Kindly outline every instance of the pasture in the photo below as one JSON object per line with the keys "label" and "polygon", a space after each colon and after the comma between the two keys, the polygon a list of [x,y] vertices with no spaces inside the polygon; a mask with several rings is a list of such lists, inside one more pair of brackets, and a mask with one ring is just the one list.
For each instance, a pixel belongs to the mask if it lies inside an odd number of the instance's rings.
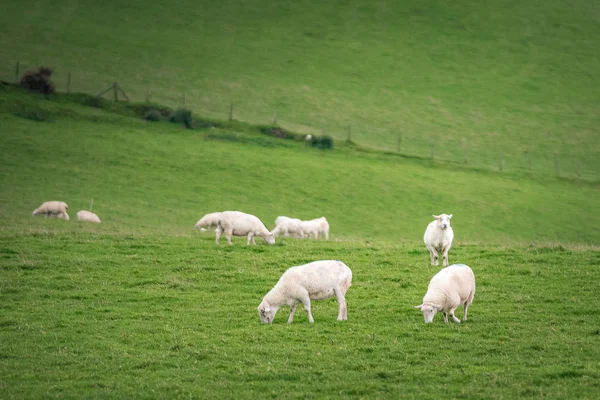
{"label": "pasture", "polygon": [[[597,297],[600,274],[600,204],[597,183],[488,172],[343,147],[330,152],[307,148],[301,143],[225,129],[187,130],[169,123],[150,123],[81,104],[64,95],[46,99],[4,87],[0,92],[0,263],[0,398],[432,398],[596,398],[600,392],[600,322]],[[436,268],[428,266],[429,256],[421,240],[432,213],[450,212],[456,237],[449,259],[472,266],[477,278],[477,292],[466,323],[445,325],[440,315],[428,326],[417,309]],[[301,306],[292,325],[286,325],[289,310],[282,307],[271,326],[261,324],[255,307],[288,267],[318,259],[340,259],[352,268],[354,277],[347,295],[349,321],[336,322],[337,305],[334,299],[313,303],[314,326],[309,324]],[[234,238],[234,246],[214,245],[214,234],[194,231],[193,224],[205,212],[236,208],[256,214],[271,228],[276,215],[293,215],[306,219],[326,215],[331,225],[331,241],[283,239],[272,245],[245,246],[245,238]],[[45,200],[66,200],[72,221],[31,217],[31,211]],[[102,225],[79,223],[73,219],[78,209],[88,209],[92,197]]]}

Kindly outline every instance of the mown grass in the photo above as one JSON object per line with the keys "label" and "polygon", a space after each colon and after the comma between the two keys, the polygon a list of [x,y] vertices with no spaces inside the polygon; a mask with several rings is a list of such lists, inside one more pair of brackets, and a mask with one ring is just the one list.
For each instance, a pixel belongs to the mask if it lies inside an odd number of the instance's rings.
{"label": "mown grass", "polygon": [[[467,323],[445,325],[439,315],[432,325],[424,325],[421,314],[412,307],[420,303],[428,281],[437,269],[427,266],[428,257],[423,246],[361,241],[325,242],[289,240],[277,245],[246,247],[239,238],[232,247],[214,245],[212,236],[177,237],[162,235],[112,235],[87,232],[55,233],[53,228],[63,221],[48,221],[47,233],[2,234],[0,295],[4,309],[0,321],[0,392],[3,398],[81,397],[322,398],[443,398],[595,398],[599,390],[600,336],[597,301],[600,255],[597,249],[572,250],[564,247],[512,247],[461,245],[451,251],[451,261],[471,264],[477,276],[477,294]],[[353,270],[354,282],[348,293],[349,321],[338,323],[335,300],[313,302],[315,325],[309,325],[301,308],[293,325],[287,326],[288,309],[281,309],[272,325],[261,325],[256,310],[258,303],[287,267],[317,259],[343,259]]]}
{"label": "mown grass", "polygon": [[155,0],[126,2],[59,1],[50,3],[6,1],[0,19],[0,77],[13,80],[17,60],[22,70],[43,64],[56,68],[54,79],[60,90],[66,90],[67,74],[71,72],[71,90],[97,94],[117,80],[132,99],[142,101],[150,89],[153,100],[176,108],[183,102],[203,116],[226,119],[233,102],[235,119],[263,124],[272,122],[276,111],[278,123],[293,130],[312,133],[324,131],[345,140],[349,123],[352,127],[352,141],[396,152],[401,133],[400,153],[463,162],[466,152],[468,164],[498,170],[502,158],[504,170],[538,171],[552,176],[556,164],[563,175],[576,176],[581,164],[581,175],[597,179],[600,173],[598,131],[600,125],[598,105],[600,28],[595,7],[590,1],[531,1],[516,3],[510,0],[474,2],[434,0],[416,4],[410,1],[364,1],[324,3],[307,0],[292,2],[268,1],[180,1],[174,7]]}

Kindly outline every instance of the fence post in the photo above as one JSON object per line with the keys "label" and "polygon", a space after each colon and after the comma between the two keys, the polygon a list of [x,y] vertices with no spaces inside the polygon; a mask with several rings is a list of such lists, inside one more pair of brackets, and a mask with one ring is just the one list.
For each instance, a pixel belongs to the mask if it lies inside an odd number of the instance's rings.
{"label": "fence post", "polygon": [[400,133],[398,137],[397,146],[397,152],[399,153],[401,152],[402,138],[402,133]]}
{"label": "fence post", "polygon": [[16,64],[16,69],[15,73],[16,79],[16,83],[19,83],[19,73],[20,61],[17,61]]}
{"label": "fence post", "polygon": [[464,163],[467,164],[468,164],[468,149],[466,137],[462,139],[463,143],[464,159]]}
{"label": "fence post", "polygon": [[151,93],[150,89],[147,89],[146,96],[145,95],[146,101],[146,103],[150,103]]}
{"label": "fence post", "polygon": [[324,136],[325,134],[325,125],[323,122],[321,125],[321,135]]}
{"label": "fence post", "polygon": [[232,121],[233,117],[233,103],[230,104],[229,117],[229,121]]}
{"label": "fence post", "polygon": [[351,140],[351,124],[349,124],[348,127],[348,132],[347,141],[350,142]]}
{"label": "fence post", "polygon": [[71,72],[68,72],[67,87],[67,93],[70,93],[71,75]]}
{"label": "fence post", "polygon": [[115,102],[115,104],[118,100],[118,86],[117,82],[114,82],[113,85],[113,89],[114,95],[113,102]]}
{"label": "fence post", "polygon": [[560,175],[559,161],[559,157],[558,152],[555,152],[554,157],[554,163],[555,175],[558,176]]}
{"label": "fence post", "polygon": [[577,166],[577,177],[580,178],[581,178],[581,163],[582,162],[578,161]]}
{"label": "fence post", "polygon": [[503,153],[500,153],[499,156],[499,171],[502,172],[503,172],[504,166],[504,162]]}

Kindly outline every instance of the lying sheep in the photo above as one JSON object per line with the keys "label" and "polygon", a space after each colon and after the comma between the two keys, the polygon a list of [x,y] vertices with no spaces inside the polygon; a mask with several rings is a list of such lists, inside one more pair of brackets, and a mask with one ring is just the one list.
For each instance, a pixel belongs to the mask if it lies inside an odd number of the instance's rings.
{"label": "lying sheep", "polygon": [[48,201],[50,202],[45,202],[32,212],[32,216],[43,215],[47,217],[53,217],[66,220],[68,221],[70,219],[67,212],[68,206],[65,202],[59,201]]}
{"label": "lying sheep", "polygon": [[443,266],[448,267],[448,252],[452,244],[453,238],[454,236],[452,227],[450,225],[451,215],[442,214],[438,216],[434,215],[435,220],[428,224],[427,228],[424,235],[424,242],[430,253],[430,264],[435,266],[439,265],[439,254],[441,251],[443,258]]}
{"label": "lying sheep", "polygon": [[221,213],[216,231],[216,244],[219,244],[219,239],[223,232],[225,232],[228,244],[232,245],[231,236],[247,236],[248,239],[247,244],[256,244],[255,241],[254,236],[261,236],[267,244],[275,244],[275,238],[273,233],[268,231],[264,224],[256,216],[237,211],[226,211]]}
{"label": "lying sheep", "polygon": [[329,225],[325,217],[321,217],[319,218],[307,221],[302,221],[301,226],[302,232],[304,236],[313,237],[317,240],[322,233],[328,241],[329,231]]}
{"label": "lying sheep", "polygon": [[276,226],[272,231],[275,236],[280,235],[280,234],[287,237],[291,236],[304,238],[304,236],[301,225],[302,221],[296,218],[278,217],[276,220]]}
{"label": "lying sheep", "polygon": [[439,271],[431,280],[421,305],[414,307],[420,309],[424,317],[425,323],[431,323],[436,313],[440,311],[444,314],[444,322],[448,323],[447,313],[449,313],[453,320],[458,323],[462,322],[454,315],[455,309],[463,303],[464,309],[464,313],[463,320],[467,320],[468,307],[473,301],[475,293],[475,278],[473,272],[469,266],[462,264],[455,264]]}
{"label": "lying sheep", "polygon": [[259,317],[263,323],[271,323],[280,307],[286,305],[290,306],[290,315],[287,323],[292,323],[297,304],[302,303],[308,315],[309,323],[315,323],[311,311],[311,300],[318,300],[325,299],[335,296],[339,304],[338,320],[347,320],[347,306],[345,295],[352,282],[352,273],[349,267],[341,261],[323,260],[289,268],[281,277],[277,283],[264,297],[258,308]]}
{"label": "lying sheep", "polygon": [[90,222],[101,223],[101,221],[97,215],[96,214],[89,211],[83,210],[81,210],[77,212],[77,220],[80,221],[86,221]]}
{"label": "lying sheep", "polygon": [[203,231],[207,229],[204,228],[208,227],[209,228],[218,226],[218,221],[221,215],[221,212],[215,212],[204,215],[197,223],[196,223],[194,227]]}

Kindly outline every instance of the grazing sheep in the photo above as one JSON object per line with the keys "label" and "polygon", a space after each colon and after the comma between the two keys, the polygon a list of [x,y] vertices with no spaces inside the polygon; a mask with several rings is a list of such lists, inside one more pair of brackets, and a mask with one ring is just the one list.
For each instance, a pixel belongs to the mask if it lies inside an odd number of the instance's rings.
{"label": "grazing sheep", "polygon": [[341,261],[323,260],[309,263],[304,265],[292,267],[285,271],[277,283],[264,297],[258,308],[259,317],[263,323],[271,323],[280,307],[286,305],[290,306],[290,315],[287,323],[292,323],[297,304],[302,303],[308,315],[309,323],[315,323],[311,311],[311,300],[318,300],[325,299],[335,296],[339,304],[338,320],[347,320],[347,306],[345,295],[352,282],[352,273],[349,267]]}
{"label": "grazing sheep", "polygon": [[452,244],[453,238],[454,236],[452,227],[450,225],[451,215],[442,214],[438,216],[434,215],[435,220],[428,224],[427,228],[424,235],[424,242],[430,253],[430,264],[435,266],[439,265],[439,253],[442,253],[444,267],[448,267],[448,252]]}
{"label": "grazing sheep", "polygon": [[217,227],[218,225],[218,221],[221,215],[221,212],[214,212],[205,215],[196,223],[194,227],[203,231],[206,230],[205,227]]}
{"label": "grazing sheep", "polygon": [[272,231],[275,236],[280,235],[287,237],[291,236],[304,238],[304,236],[301,225],[302,221],[296,218],[278,217],[276,220],[276,226]]}
{"label": "grazing sheep", "polygon": [[325,217],[321,217],[319,218],[308,221],[302,221],[301,226],[302,231],[303,235],[310,237],[312,236],[317,240],[322,233],[328,241],[329,231],[329,225]]}
{"label": "grazing sheep", "polygon": [[219,244],[219,240],[222,233],[225,232],[228,243],[231,245],[231,236],[247,236],[248,240],[246,244],[255,243],[254,235],[263,237],[264,241],[269,244],[275,244],[275,238],[273,233],[268,231],[264,224],[256,216],[237,211],[226,211],[221,213],[216,231],[216,244]]}
{"label": "grazing sheep", "polygon": [[284,221],[287,220],[292,219],[292,218],[285,216],[278,216],[275,220],[275,224],[276,226],[280,224]]}
{"label": "grazing sheep", "polygon": [[65,202],[59,201],[48,201],[50,202],[45,202],[32,212],[32,216],[43,215],[47,217],[53,217],[66,220],[68,221],[70,219],[67,212],[68,206]]}
{"label": "grazing sheep", "polygon": [[453,320],[458,323],[462,322],[454,315],[455,309],[463,303],[464,309],[464,313],[463,320],[467,321],[467,313],[469,305],[473,302],[476,287],[474,274],[469,266],[462,264],[455,264],[439,271],[431,280],[421,305],[414,307],[420,309],[424,317],[425,323],[431,323],[436,313],[440,311],[443,312],[445,323],[448,323],[447,313],[449,313]]}
{"label": "grazing sheep", "polygon": [[96,214],[89,211],[83,210],[81,210],[77,212],[77,220],[80,221],[86,221],[90,222],[101,223],[101,221],[97,215]]}

